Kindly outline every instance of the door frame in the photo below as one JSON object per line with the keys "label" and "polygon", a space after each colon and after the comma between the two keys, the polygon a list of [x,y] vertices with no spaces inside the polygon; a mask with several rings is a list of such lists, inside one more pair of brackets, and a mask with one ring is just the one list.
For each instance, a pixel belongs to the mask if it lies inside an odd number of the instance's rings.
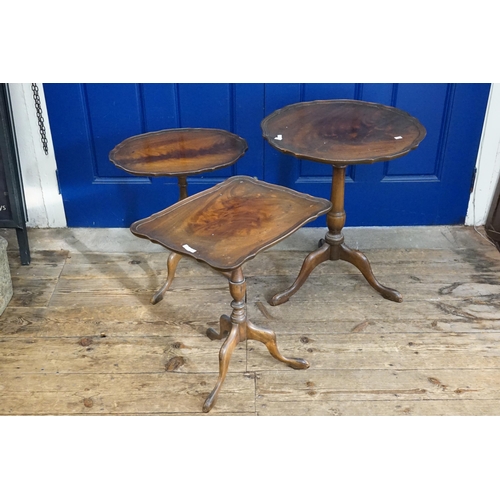
{"label": "door frame", "polygon": [[[27,227],[67,227],[62,197],[57,182],[57,168],[42,82],[38,84],[40,99],[48,143],[49,155],[45,155],[39,137],[39,128],[30,83],[9,83],[9,87],[14,117],[16,138],[19,145],[21,166],[26,198],[28,217]],[[484,226],[500,174],[500,83],[492,83],[490,92],[476,165],[476,176],[464,225]]]}
{"label": "door frame", "polygon": [[481,226],[485,224],[493,199],[500,173],[500,83],[491,85],[490,91],[476,164],[476,173],[474,185],[472,189],[465,221],[465,225],[476,226]]}
{"label": "door frame", "polygon": [[45,154],[41,140],[39,124],[36,112],[31,83],[9,83],[8,85],[11,102],[15,133],[17,141],[28,217],[27,226],[44,228],[55,227],[67,227],[64,207],[57,180],[57,167],[42,82],[37,84],[39,93],[44,126],[46,131],[48,150],[48,155]]}

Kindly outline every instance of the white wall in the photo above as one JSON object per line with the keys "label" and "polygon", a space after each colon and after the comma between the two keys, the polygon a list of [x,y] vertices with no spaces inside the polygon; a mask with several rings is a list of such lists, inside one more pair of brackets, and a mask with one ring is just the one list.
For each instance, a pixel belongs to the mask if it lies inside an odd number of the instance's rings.
{"label": "white wall", "polygon": [[470,198],[465,224],[479,226],[485,224],[499,176],[500,170],[500,84],[492,84],[490,93],[481,142],[476,165],[477,172],[473,192]]}
{"label": "white wall", "polygon": [[33,95],[30,83],[10,83],[9,88],[18,148],[28,215],[27,227],[66,227],[66,221],[62,199],[59,193],[56,175],[56,164],[42,84],[38,82],[39,93],[41,100],[42,110],[48,143],[49,154],[45,155],[41,140]]}
{"label": "white wall", "polygon": [[[38,83],[50,155],[45,156],[41,141],[30,82],[21,84],[9,84],[18,144],[29,219],[27,226],[32,227],[66,227],[66,221],[62,199],[58,190],[56,175],[56,164],[42,84]],[[465,225],[484,225],[500,173],[500,84],[492,84],[478,157],[476,165],[477,171],[474,189],[471,195]]]}

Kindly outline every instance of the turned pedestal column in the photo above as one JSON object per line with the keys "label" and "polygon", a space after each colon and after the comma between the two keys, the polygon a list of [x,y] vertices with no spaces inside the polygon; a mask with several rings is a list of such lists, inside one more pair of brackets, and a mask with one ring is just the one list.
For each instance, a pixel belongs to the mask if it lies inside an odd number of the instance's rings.
{"label": "turned pedestal column", "polygon": [[381,285],[374,276],[369,261],[362,252],[349,248],[344,242],[342,231],[345,225],[346,215],[344,208],[345,166],[333,166],[333,172],[331,196],[332,207],[327,216],[327,225],[329,230],[326,234],[321,246],[307,256],[295,281],[288,289],[273,296],[269,303],[274,306],[281,304],[289,300],[289,298],[299,290],[315,267],[328,260],[343,260],[349,262],[359,269],[370,285],[385,298],[400,303],[403,299],[401,294],[396,290]]}
{"label": "turned pedestal column", "polygon": [[287,358],[280,353],[274,331],[256,326],[247,317],[246,298],[246,285],[242,265],[262,251],[277,243],[310,221],[328,212],[331,206],[329,201],[303,194],[287,188],[270,184],[244,176],[235,176],[211,188],[182,200],[170,207],[145,219],[135,222],[131,227],[132,233],[160,244],[172,252],[169,261],[177,255],[189,256],[209,265],[228,279],[232,311],[231,316],[221,315],[219,322],[219,331],[209,328],[206,335],[211,339],[225,339],[219,353],[219,375],[214,388],[203,405],[203,411],[208,412],[214,406],[227,373],[232,354],[239,343],[248,340],[254,340],[264,343],[273,357],[295,369],[305,369],[310,365],[302,358]]}
{"label": "turned pedestal column", "polygon": [[295,281],[288,289],[275,295],[270,301],[270,305],[277,305],[286,301],[297,292],[316,266],[328,260],[344,260],[357,267],[371,286],[385,298],[397,302],[403,301],[399,291],[381,285],[374,277],[369,261],[364,254],[346,246],[342,232],[346,218],[344,207],[345,172],[346,166],[393,160],[405,155],[417,147],[426,135],[425,129],[417,119],[406,112],[393,107],[356,100],[325,100],[296,103],[277,110],[265,118],[261,124],[263,135],[270,145],[283,153],[302,159],[332,165],[333,169],[331,192],[332,207],[327,216],[328,231],[320,247],[307,256]]}
{"label": "turned pedestal column", "polygon": [[[126,172],[137,176],[152,177],[177,177],[179,192],[179,200],[183,200],[188,196],[187,187],[187,176],[204,173],[232,165],[243,156],[249,146],[244,139],[230,132],[218,129],[200,128],[182,128],[180,129],[169,129],[142,134],[125,139],[111,151],[109,157],[111,162]],[[175,272],[182,255],[172,252],[167,259],[167,277],[165,282],[155,293],[151,299],[152,305],[160,302],[169,288],[175,276]]]}

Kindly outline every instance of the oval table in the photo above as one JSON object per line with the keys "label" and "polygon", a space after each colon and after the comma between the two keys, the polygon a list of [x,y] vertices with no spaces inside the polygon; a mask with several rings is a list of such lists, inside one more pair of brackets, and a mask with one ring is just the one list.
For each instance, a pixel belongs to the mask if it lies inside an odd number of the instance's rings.
{"label": "oval table", "polygon": [[[123,170],[133,175],[150,177],[169,176],[177,177],[179,189],[179,200],[187,198],[187,176],[204,173],[232,165],[243,156],[248,148],[247,142],[242,138],[226,130],[207,128],[181,128],[177,129],[168,129],[136,135],[126,139],[113,148],[109,155],[110,161]],[[174,278],[177,266],[182,257],[179,253],[171,252],[167,260],[167,278],[165,282],[151,299],[151,303],[155,304],[162,300],[165,293],[170,286]]]}
{"label": "oval table", "polygon": [[328,231],[320,247],[307,256],[295,281],[288,289],[275,295],[270,301],[270,305],[277,305],[285,302],[299,290],[315,267],[328,260],[344,260],[357,267],[371,286],[385,298],[397,302],[403,301],[399,291],[381,285],[374,276],[369,261],[364,254],[346,246],[342,232],[346,217],[344,206],[345,170],[348,165],[367,164],[396,159],[416,148],[426,135],[426,130],[419,120],[402,110],[380,104],[356,100],[319,100],[293,104],[282,108],[267,116],[261,123],[262,133],[271,146],[284,153],[298,158],[332,165],[333,169],[331,192],[332,207],[327,216]]}

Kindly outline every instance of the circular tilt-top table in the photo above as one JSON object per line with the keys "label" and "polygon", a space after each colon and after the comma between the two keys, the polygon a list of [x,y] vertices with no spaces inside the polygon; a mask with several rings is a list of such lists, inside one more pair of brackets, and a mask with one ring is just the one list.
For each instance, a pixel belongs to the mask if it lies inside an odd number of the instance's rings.
{"label": "circular tilt-top table", "polygon": [[266,117],[261,124],[263,135],[270,145],[282,152],[298,158],[333,165],[331,196],[332,207],[327,216],[328,231],[321,246],[307,256],[295,281],[288,289],[273,296],[270,305],[282,304],[298,291],[315,267],[328,260],[344,260],[357,267],[371,286],[385,298],[397,302],[403,301],[399,291],[381,285],[374,276],[369,261],[364,254],[346,246],[342,232],[346,217],[344,209],[345,171],[348,165],[367,164],[396,159],[416,148],[426,135],[426,130],[419,120],[402,110],[385,105],[354,100],[323,100],[293,104],[280,109]]}
{"label": "circular tilt-top table", "polygon": [[[204,173],[232,165],[243,156],[248,148],[247,142],[242,138],[230,132],[221,129],[201,128],[181,128],[157,131],[129,137],[116,146],[109,154],[110,161],[127,173],[139,176],[156,177],[164,176],[177,177],[179,189],[179,200],[187,198],[187,176]],[[177,266],[182,257],[179,253],[171,252],[167,260],[167,278],[165,282],[151,299],[151,303],[155,304],[162,300],[165,293],[170,286],[174,278]]]}

